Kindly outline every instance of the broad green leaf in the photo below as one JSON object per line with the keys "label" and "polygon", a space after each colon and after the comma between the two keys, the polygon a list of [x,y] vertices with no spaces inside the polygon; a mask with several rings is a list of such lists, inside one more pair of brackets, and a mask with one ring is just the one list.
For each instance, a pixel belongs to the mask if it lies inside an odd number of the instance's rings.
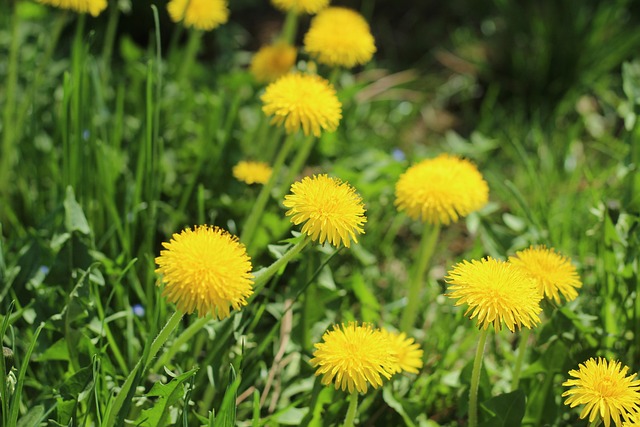
{"label": "broad green leaf", "polygon": [[27,427],[38,426],[44,417],[45,415],[45,410],[43,405],[37,405],[31,408],[30,408],[28,412],[18,420],[17,427]]}
{"label": "broad green leaf", "polygon": [[384,401],[399,414],[400,414],[405,422],[406,426],[411,427],[415,427],[415,425],[411,418],[406,412],[401,402],[396,399],[390,387],[383,387],[382,393]]}
{"label": "broad green leaf", "polygon": [[481,424],[481,427],[520,427],[525,413],[525,396],[523,390],[516,390],[516,391],[499,395],[492,398],[481,405],[495,416],[489,420]]}
{"label": "broad green leaf", "polygon": [[83,368],[76,372],[70,377],[64,381],[59,390],[63,399],[68,400],[77,400],[80,393],[84,391],[89,386],[92,381],[92,374],[93,376],[92,366],[88,366]]}
{"label": "broad green leaf", "polygon": [[64,201],[65,217],[65,226],[68,231],[77,231],[83,234],[88,235],[91,231],[87,220],[81,207],[76,200],[74,194],[72,187],[68,186],[66,190],[66,196]]}
{"label": "broad green leaf", "polygon": [[154,384],[150,391],[145,395],[148,397],[159,397],[152,407],[143,411],[138,418],[138,425],[152,427],[165,425],[166,419],[169,413],[169,409],[184,395],[184,391],[183,384],[193,376],[197,372],[198,367],[186,372],[175,378],[168,383],[164,384],[158,382]]}

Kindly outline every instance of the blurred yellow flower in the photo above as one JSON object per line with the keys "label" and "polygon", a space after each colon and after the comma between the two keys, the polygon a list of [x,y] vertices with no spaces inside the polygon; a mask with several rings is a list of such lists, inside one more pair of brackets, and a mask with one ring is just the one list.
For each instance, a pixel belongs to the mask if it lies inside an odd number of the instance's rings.
{"label": "blurred yellow flower", "polygon": [[222,319],[229,316],[231,307],[236,310],[247,304],[246,298],[252,294],[253,277],[251,273],[251,262],[244,245],[234,236],[221,228],[206,226],[197,226],[194,230],[188,228],[179,233],[173,234],[171,242],[161,244],[165,248],[155,260],[158,267],[155,272],[162,275],[158,285],[165,283],[163,294],[171,302],[176,303],[178,310],[191,314],[196,309],[200,318],[210,312],[214,318]]}
{"label": "blurred yellow flower", "polygon": [[259,51],[255,53],[251,61],[250,67],[250,71],[259,83],[271,82],[288,73],[294,65],[296,60],[296,48],[284,42],[279,42],[271,45],[263,46]]}
{"label": "blurred yellow flower", "polygon": [[609,427],[612,419],[616,426],[621,426],[622,419],[629,422],[640,409],[640,380],[635,379],[636,374],[626,376],[629,368],[616,361],[609,361],[603,358],[591,358],[579,366],[579,370],[569,370],[569,375],[574,378],[564,382],[562,386],[573,387],[562,394],[563,397],[569,396],[564,403],[572,408],[578,405],[585,405],[579,417],[583,419],[589,416],[589,423],[594,422],[598,416],[604,423],[605,427]]}
{"label": "blurred yellow flower", "polygon": [[304,38],[304,49],[319,62],[331,66],[340,66],[349,68],[369,62],[376,51],[375,43],[368,24],[362,16],[353,10],[341,7],[330,7],[320,12],[311,22],[310,27]]}
{"label": "blurred yellow flower", "polygon": [[381,327],[381,332],[386,336],[390,343],[393,350],[396,354],[398,358],[397,373],[404,371],[409,373],[418,374],[423,365],[423,351],[413,338],[408,338],[404,332],[391,332]]}
{"label": "blurred yellow flower", "polygon": [[318,138],[321,134],[321,129],[332,132],[336,130],[342,116],[341,111],[341,104],[332,85],[324,79],[316,75],[290,73],[280,78],[268,86],[261,98],[263,105],[262,110],[268,116],[273,116],[272,123],[278,125],[284,124],[286,132],[290,134],[297,132],[301,127],[305,135],[312,133]]}
{"label": "blurred yellow flower", "polygon": [[488,201],[488,186],[476,166],[467,160],[446,154],[442,154],[433,159],[426,159],[410,167],[405,173],[400,176],[395,189],[396,197],[395,204],[399,211],[405,211],[409,217],[433,224],[441,223],[446,225],[483,207]]}
{"label": "blurred yellow flower", "polygon": [[233,167],[232,172],[234,177],[240,181],[250,184],[258,183],[261,184],[265,184],[269,179],[272,173],[272,169],[266,162],[245,161],[241,161]]}
{"label": "blurred yellow flower", "polygon": [[348,390],[350,394],[355,390],[361,393],[366,393],[369,385],[375,388],[380,387],[383,383],[383,378],[390,379],[393,374],[398,371],[398,362],[397,357],[388,338],[377,329],[366,323],[361,326],[351,321],[348,325],[334,325],[333,330],[325,332],[322,338],[322,342],[314,345],[316,349],[310,362],[313,367],[317,367],[316,376],[323,375],[321,383],[325,385],[335,384],[335,389]]}
{"label": "blurred yellow flower", "polygon": [[362,226],[366,222],[365,209],[360,196],[356,192],[354,188],[347,183],[324,175],[306,177],[291,185],[291,194],[285,196],[284,206],[290,209],[286,212],[286,216],[291,216],[290,220],[295,226],[304,222],[301,232],[311,237],[311,239],[321,244],[327,241],[338,248],[342,242],[346,247],[350,247],[351,240],[357,243],[357,235],[364,233]]}
{"label": "blurred yellow flower", "polygon": [[167,5],[167,10],[172,21],[177,23],[182,22],[185,27],[192,27],[199,30],[209,31],[227,22],[229,15],[228,5],[226,0],[171,0]]}
{"label": "blurred yellow flower", "polygon": [[560,304],[560,293],[568,301],[574,300],[578,294],[576,289],[581,288],[582,284],[574,266],[571,263],[569,259],[555,252],[553,248],[548,249],[544,246],[537,247],[533,247],[517,252],[515,256],[509,257],[509,261],[516,266],[525,270],[536,282],[540,292],[543,296],[554,300],[556,304]]}
{"label": "blurred yellow flower", "polygon": [[454,266],[445,279],[449,284],[447,297],[458,299],[454,305],[469,304],[465,314],[471,313],[470,319],[477,318],[477,325],[486,330],[492,323],[496,331],[500,330],[503,322],[511,332],[523,325],[527,328],[531,328],[541,321],[538,315],[541,311],[539,303],[542,298],[534,281],[520,269],[507,262],[497,260],[489,257],[481,260],[464,261]]}
{"label": "blurred yellow flower", "polygon": [[272,0],[273,5],[279,9],[285,11],[290,11],[292,10],[298,13],[314,14],[328,6],[330,0]]}
{"label": "blurred yellow flower", "polygon": [[78,13],[88,13],[95,17],[107,8],[107,0],[38,0],[39,3],[50,5],[58,8],[71,10]]}

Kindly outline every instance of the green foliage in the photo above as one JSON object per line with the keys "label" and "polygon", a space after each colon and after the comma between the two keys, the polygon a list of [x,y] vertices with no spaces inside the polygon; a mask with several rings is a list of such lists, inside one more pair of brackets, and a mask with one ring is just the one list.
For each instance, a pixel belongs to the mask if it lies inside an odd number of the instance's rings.
{"label": "green foliage", "polygon": [[[178,315],[161,294],[154,260],[173,233],[198,224],[217,225],[239,236],[261,190],[234,180],[231,167],[244,158],[273,162],[284,139],[283,129],[272,126],[260,109],[261,88],[246,69],[256,29],[242,26],[260,6],[250,0],[232,4],[232,23],[209,34],[188,33],[168,21],[164,9],[142,9],[144,3],[113,2],[99,20],[67,13],[27,0],[0,3],[0,134],[0,334],[16,360],[13,370],[0,358],[0,408],[3,426],[72,425],[330,426],[342,424],[347,410],[347,393],[321,384],[308,362],[324,332],[336,323],[357,320],[397,330],[406,307],[407,284],[424,226],[396,213],[394,183],[413,162],[445,152],[473,159],[489,183],[491,203],[458,223],[443,227],[420,295],[418,317],[409,334],[424,348],[424,366],[418,375],[397,375],[382,387],[359,397],[359,425],[465,426],[473,358],[478,336],[473,323],[446,296],[445,274],[455,262],[488,256],[504,258],[532,244],[545,244],[572,258],[584,283],[577,300],[558,307],[545,303],[541,324],[531,333],[517,390],[510,387],[522,332],[490,332],[480,379],[480,426],[577,426],[579,412],[564,405],[561,395],[568,371],[592,356],[613,357],[639,372],[640,303],[638,274],[640,210],[640,69],[636,10],[630,1],[454,2],[440,7],[439,35],[392,52],[396,40],[384,38],[396,24],[387,2],[362,2],[362,11],[369,13],[382,57],[360,70],[334,72],[332,76],[344,110],[339,129],[314,141],[301,135],[292,136],[292,151],[259,212],[250,250],[255,276],[269,272],[246,307],[224,320]],[[313,173],[327,173],[349,182],[364,199],[368,219],[358,245],[340,249],[310,243],[293,256],[287,251],[304,241],[280,204],[294,179]],[[118,25],[138,17],[153,35],[117,34]],[[427,58],[393,58],[437,41]],[[405,13],[418,19],[433,3],[414,4]],[[381,63],[419,68],[394,72],[374,68]],[[315,66],[301,51],[298,66],[312,71]]]}

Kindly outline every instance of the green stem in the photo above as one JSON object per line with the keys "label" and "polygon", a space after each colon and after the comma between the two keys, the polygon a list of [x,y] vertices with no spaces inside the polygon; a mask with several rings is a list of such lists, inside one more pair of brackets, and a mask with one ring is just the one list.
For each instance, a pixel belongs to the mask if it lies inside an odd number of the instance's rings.
{"label": "green stem", "polygon": [[181,66],[177,76],[177,81],[181,87],[186,78],[189,71],[192,67],[197,54],[200,47],[200,43],[203,33],[202,31],[196,30],[190,30],[189,37],[185,51],[183,58],[182,56]]}
{"label": "green stem", "polygon": [[280,40],[284,41],[290,45],[294,46],[297,29],[298,20],[298,16],[297,12],[294,7],[293,9],[289,10],[286,16],[281,35]]}
{"label": "green stem", "polygon": [[245,223],[241,234],[240,239],[246,246],[249,251],[250,251],[255,231],[258,225],[272,189],[273,188],[287,156],[292,147],[294,140],[294,134],[290,134],[286,138],[276,158],[272,167],[272,172],[271,176],[267,182],[262,188]]}
{"label": "green stem", "polygon": [[282,255],[282,257],[277,260],[268,267],[253,274],[255,278],[254,285],[254,296],[258,293],[266,283],[279,269],[285,265],[295,256],[302,251],[302,249],[312,240],[307,236],[306,236]]}
{"label": "green stem", "polygon": [[[293,160],[283,183],[282,193],[286,193],[290,185],[303,168],[315,144],[316,139],[313,135],[309,135],[299,146],[296,154]],[[285,194],[281,194],[281,199]]]}
{"label": "green stem", "polygon": [[477,409],[479,383],[483,357],[485,344],[488,333],[488,328],[482,330],[479,340],[474,361],[470,386],[469,405],[469,427],[477,427],[478,421],[478,407]]}
{"label": "green stem", "polygon": [[164,352],[162,356],[158,358],[151,369],[153,372],[158,372],[160,368],[170,360],[171,358],[182,346],[193,338],[212,317],[208,315],[198,319],[186,329],[174,340],[169,348]]}
{"label": "green stem", "polygon": [[440,230],[440,224],[432,225],[426,222],[422,235],[418,256],[411,272],[410,279],[407,306],[403,313],[401,321],[401,330],[406,333],[409,333],[414,324],[417,317],[420,301],[422,300],[421,296],[423,277],[434,252]]}
{"label": "green stem", "polygon": [[358,392],[359,391],[355,390],[351,393],[349,406],[347,412],[343,426],[346,427],[353,427],[355,418],[357,412],[358,400]]}
{"label": "green stem", "polygon": [[109,73],[111,69],[111,60],[116,33],[119,17],[119,12],[117,2],[113,2],[110,6],[109,16],[105,34],[102,52],[102,61],[103,73]]}
{"label": "green stem", "polygon": [[514,391],[518,388],[519,384],[520,375],[528,341],[531,333],[531,329],[527,328],[521,332],[520,341],[518,349],[518,354],[515,363],[512,379],[511,390]]}

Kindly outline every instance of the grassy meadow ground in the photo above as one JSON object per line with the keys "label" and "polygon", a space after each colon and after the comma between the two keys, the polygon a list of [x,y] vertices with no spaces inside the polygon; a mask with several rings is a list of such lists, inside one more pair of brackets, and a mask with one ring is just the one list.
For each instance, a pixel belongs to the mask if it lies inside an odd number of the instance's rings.
{"label": "grassy meadow ground", "polygon": [[[2,426],[93,426],[134,425],[231,426],[342,425],[349,408],[349,392],[321,384],[309,362],[323,334],[335,324],[357,321],[407,333],[424,351],[419,374],[403,373],[359,396],[356,424],[364,426],[466,426],[474,357],[481,332],[447,294],[446,273],[459,262],[490,257],[503,260],[532,245],[545,245],[570,258],[583,283],[575,300],[558,304],[543,300],[539,323],[530,333],[489,330],[479,382],[479,426],[587,426],[579,411],[564,404],[568,373],[593,356],[620,361],[632,374],[640,371],[640,308],[638,268],[640,253],[640,32],[638,7],[629,1],[563,0],[520,3],[514,0],[433,2],[369,0],[348,3],[368,20],[379,50],[369,63],[347,70],[318,64],[300,48],[296,66],[300,71],[315,72],[334,83],[343,111],[338,128],[315,139],[298,132],[290,137],[293,147],[268,192],[250,243],[243,240],[243,229],[263,187],[239,182],[231,168],[246,158],[273,163],[287,135],[261,111],[264,88],[247,69],[254,51],[278,32],[286,17],[266,0],[231,1],[229,22],[207,33],[183,28],[168,19],[165,1],[112,1],[97,19],[26,0],[2,0],[0,8],[0,333],[13,356],[0,364]],[[203,223],[224,228],[246,242],[254,273],[273,264],[300,240],[301,225],[292,225],[282,203],[293,182],[311,174],[327,174],[353,185],[366,206],[365,232],[349,248],[311,243],[287,263],[282,263],[240,310],[221,320],[189,314],[176,317],[176,306],[163,298],[155,259],[174,233]],[[472,160],[489,186],[489,203],[455,223],[442,226],[418,294],[416,319],[403,329],[411,274],[418,264],[424,225],[395,209],[395,184],[410,165],[446,153]],[[300,46],[310,18],[302,15],[293,37]],[[514,367],[521,363],[520,379],[514,384]]]}

